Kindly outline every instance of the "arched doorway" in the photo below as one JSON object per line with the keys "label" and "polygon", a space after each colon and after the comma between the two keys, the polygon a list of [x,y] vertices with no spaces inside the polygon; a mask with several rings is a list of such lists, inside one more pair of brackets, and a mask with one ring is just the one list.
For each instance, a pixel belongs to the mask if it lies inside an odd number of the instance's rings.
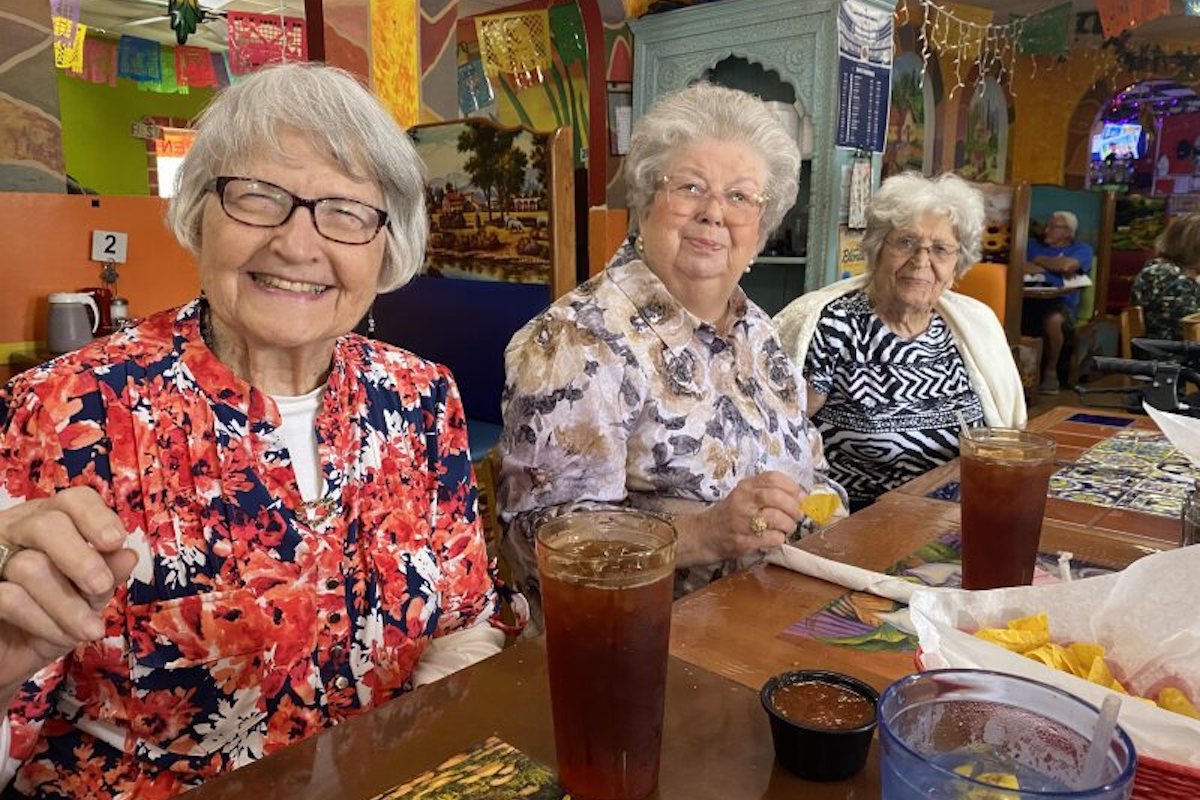
{"label": "arched doorway", "polygon": [[1096,185],[1115,185],[1136,192],[1150,193],[1156,172],[1156,160],[1160,151],[1159,141],[1164,120],[1176,115],[1200,112],[1200,97],[1194,89],[1169,79],[1155,78],[1140,81],[1119,90],[1104,83],[1095,84],[1080,102],[1071,118],[1065,154],[1065,185],[1074,188]]}

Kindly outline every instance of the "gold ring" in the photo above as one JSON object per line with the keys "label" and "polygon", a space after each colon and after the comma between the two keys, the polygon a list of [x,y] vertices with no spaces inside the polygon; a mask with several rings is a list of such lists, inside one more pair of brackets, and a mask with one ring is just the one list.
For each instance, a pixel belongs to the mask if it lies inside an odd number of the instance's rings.
{"label": "gold ring", "polygon": [[750,522],[750,529],[755,537],[761,537],[768,528],[768,524],[761,512],[751,517]]}
{"label": "gold ring", "polygon": [[19,545],[11,544],[7,544],[0,542],[0,580],[3,580],[3,572],[10,558],[17,552],[22,549]]}

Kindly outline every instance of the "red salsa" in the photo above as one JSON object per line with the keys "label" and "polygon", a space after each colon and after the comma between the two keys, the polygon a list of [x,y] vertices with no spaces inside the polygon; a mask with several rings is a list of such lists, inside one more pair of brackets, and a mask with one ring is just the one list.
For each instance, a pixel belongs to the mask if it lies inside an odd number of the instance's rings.
{"label": "red salsa", "polygon": [[833,730],[847,730],[857,728],[870,722],[875,716],[874,705],[868,699],[848,688],[824,681],[812,680],[786,684],[774,690],[771,696],[771,703],[780,714],[790,721],[809,727]]}

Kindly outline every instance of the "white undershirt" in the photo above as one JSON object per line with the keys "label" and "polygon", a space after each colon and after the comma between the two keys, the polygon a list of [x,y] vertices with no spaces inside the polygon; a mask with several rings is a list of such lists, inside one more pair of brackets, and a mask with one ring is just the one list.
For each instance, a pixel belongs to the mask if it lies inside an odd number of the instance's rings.
{"label": "white undershirt", "polygon": [[315,424],[316,418],[321,408],[325,386],[321,385],[311,392],[298,396],[271,396],[279,410],[282,422],[280,432],[290,456],[302,499],[306,502],[316,500],[324,494],[323,475],[320,468]]}
{"label": "white undershirt", "polygon": [[[299,396],[272,396],[279,409],[282,423],[280,433],[289,452],[302,499],[307,503],[324,495],[323,475],[320,468],[315,422],[322,405],[324,385],[309,393]],[[434,681],[499,651],[505,641],[502,632],[491,627],[484,619],[473,627],[432,640],[414,669],[413,680],[415,685],[423,685]]]}
{"label": "white undershirt", "polygon": [[[302,499],[307,502],[320,498],[324,494],[323,475],[320,469],[315,422],[321,407],[325,386],[300,396],[272,396],[278,407],[282,422],[280,433],[290,456]],[[504,642],[504,633],[490,625],[486,619],[479,619],[474,626],[439,637],[430,642],[414,669],[412,680],[416,687],[435,681],[500,651]],[[8,758],[11,737],[7,714],[0,712],[0,791],[12,780],[19,764]],[[124,732],[113,729],[113,735],[100,737],[118,748]]]}

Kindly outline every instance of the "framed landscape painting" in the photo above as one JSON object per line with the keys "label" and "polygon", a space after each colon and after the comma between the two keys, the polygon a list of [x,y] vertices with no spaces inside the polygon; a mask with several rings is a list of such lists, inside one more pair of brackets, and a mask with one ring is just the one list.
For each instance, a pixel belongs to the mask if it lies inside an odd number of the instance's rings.
{"label": "framed landscape painting", "polygon": [[575,282],[573,177],[570,130],[564,127],[546,133],[500,126],[480,118],[414,126],[409,132],[428,172],[424,198],[430,222],[430,234],[423,271],[425,275],[520,283],[549,284],[553,298],[572,287]]}

